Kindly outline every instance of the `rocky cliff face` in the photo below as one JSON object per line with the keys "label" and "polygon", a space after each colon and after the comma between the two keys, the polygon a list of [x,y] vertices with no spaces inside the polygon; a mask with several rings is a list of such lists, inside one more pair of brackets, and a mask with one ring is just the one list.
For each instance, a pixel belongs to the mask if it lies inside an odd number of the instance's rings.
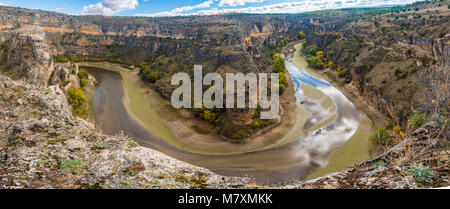
{"label": "rocky cliff face", "polygon": [[[348,77],[344,78],[344,82],[352,82],[368,100],[372,101],[380,110],[393,119],[395,123],[401,125],[406,128],[407,119],[417,112],[432,114],[437,104],[443,107],[448,106],[448,96],[439,96],[447,94],[445,90],[448,80],[450,67],[449,62],[450,33],[449,29],[450,9],[438,6],[443,3],[429,2],[428,3],[402,8],[397,10],[393,9],[385,14],[366,16],[355,21],[351,21],[339,28],[328,28],[321,26],[315,29],[316,33],[307,37],[307,43],[315,45],[323,51],[328,60],[332,60],[336,65],[335,72],[338,68],[349,71]],[[430,101],[434,101],[433,105]]]}
{"label": "rocky cliff face", "polygon": [[27,83],[40,86],[46,86],[54,67],[53,64],[53,58],[49,48],[45,41],[45,33],[40,27],[25,27],[20,29],[0,32],[0,40],[3,44],[3,50],[2,55],[5,59],[6,62],[2,63],[2,65],[10,65],[7,67],[15,69],[15,76],[22,77],[26,80]]}
{"label": "rocky cliff face", "polygon": [[45,33],[40,26],[24,26],[16,29],[0,31],[0,43],[2,43],[2,48],[0,51],[3,61],[0,65],[3,69],[2,71],[9,76],[24,83],[39,86],[59,85],[62,89],[67,90],[71,87],[79,88],[79,81],[77,77],[78,70],[77,66],[69,63],[54,63],[52,50],[51,50]]}

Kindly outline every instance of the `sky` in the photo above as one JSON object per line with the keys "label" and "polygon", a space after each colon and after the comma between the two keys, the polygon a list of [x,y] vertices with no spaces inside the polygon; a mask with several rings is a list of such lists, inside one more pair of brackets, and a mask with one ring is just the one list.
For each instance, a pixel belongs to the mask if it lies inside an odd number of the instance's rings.
{"label": "sky", "polygon": [[0,5],[2,5],[59,12],[74,15],[94,15],[117,16],[169,16],[192,15],[204,15],[228,13],[234,12],[245,13],[296,13],[328,9],[381,6],[400,5],[415,2],[415,0],[0,0]]}

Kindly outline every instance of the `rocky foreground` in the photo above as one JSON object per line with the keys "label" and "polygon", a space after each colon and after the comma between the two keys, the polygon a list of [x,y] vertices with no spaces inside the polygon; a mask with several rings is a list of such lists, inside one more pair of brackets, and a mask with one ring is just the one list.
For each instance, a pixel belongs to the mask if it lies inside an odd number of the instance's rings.
{"label": "rocky foreground", "polygon": [[150,149],[139,146],[126,136],[105,136],[95,129],[94,125],[83,120],[72,116],[64,94],[57,86],[41,87],[30,85],[17,85],[7,77],[0,76],[0,182],[1,188],[233,188],[237,187],[244,188],[250,185],[251,179],[223,177],[201,168],[182,162]]}
{"label": "rocky foreground", "polygon": [[[255,184],[249,178],[226,177],[215,174],[206,169],[197,167],[172,158],[151,149],[140,146],[126,136],[105,136],[94,125],[72,115],[63,92],[58,86],[40,87],[28,84],[18,84],[4,76],[0,76],[0,188],[265,188]],[[448,142],[441,134],[448,129],[447,122],[438,116],[424,126],[414,131],[409,141],[399,144],[381,156],[329,175],[305,182],[293,182],[269,188],[419,188],[442,187],[449,185]]]}

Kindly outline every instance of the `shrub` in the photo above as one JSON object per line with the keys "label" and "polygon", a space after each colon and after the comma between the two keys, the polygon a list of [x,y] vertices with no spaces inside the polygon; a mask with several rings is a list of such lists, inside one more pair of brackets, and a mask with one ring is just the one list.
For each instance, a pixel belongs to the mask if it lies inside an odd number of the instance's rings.
{"label": "shrub", "polygon": [[85,96],[83,91],[79,89],[74,88],[70,88],[68,92],[68,102],[71,107],[72,107],[72,111],[73,115],[79,117],[84,118],[86,117],[88,105],[87,104],[87,99]]}
{"label": "shrub", "polygon": [[331,68],[335,67],[334,66],[334,63],[331,61],[328,62],[328,67]]}
{"label": "shrub", "polygon": [[56,62],[69,62],[69,59],[65,57],[55,57],[54,60]]}
{"label": "shrub", "polygon": [[377,167],[384,166],[387,164],[383,161],[378,161],[374,163],[373,162],[372,167]]}
{"label": "shrub", "polygon": [[158,73],[153,71],[147,66],[148,67],[145,67],[142,71],[142,79],[148,81],[152,83],[156,82],[160,78]]}
{"label": "shrub", "polygon": [[324,55],[323,51],[318,51],[317,50],[316,55],[318,58],[322,59]]}
{"label": "shrub", "polygon": [[310,55],[315,56],[317,51],[317,47],[313,45],[310,45],[305,48],[305,53],[306,55]]}
{"label": "shrub", "polygon": [[343,69],[339,68],[338,69],[337,75],[340,77],[343,77],[347,74],[348,70],[347,69]]}
{"label": "shrub", "polygon": [[393,131],[398,135],[402,134],[403,131],[401,127],[397,125],[397,127],[396,125],[393,129]]}
{"label": "shrub", "polygon": [[412,163],[408,166],[407,167],[407,175],[411,176],[418,181],[422,181],[433,178],[435,174],[435,171],[432,170],[426,166],[425,166],[421,164]]}
{"label": "shrub", "polygon": [[385,128],[380,128],[371,135],[370,136],[369,138],[373,144],[386,145],[391,145],[392,143],[392,141]]}
{"label": "shrub", "polygon": [[279,75],[279,80],[280,86],[282,83],[285,87],[287,84],[287,80],[286,73],[284,72],[280,72]]}
{"label": "shrub", "polygon": [[216,114],[212,112],[209,110],[205,110],[201,113],[200,114],[200,118],[201,118],[207,121],[212,123],[215,122],[216,118]]}
{"label": "shrub", "polygon": [[286,86],[285,85],[280,83],[279,88],[279,93],[280,95],[283,94],[286,88]]}
{"label": "shrub", "polygon": [[278,54],[274,54],[273,59],[274,64],[273,68],[273,72],[277,73],[281,72],[285,72],[286,70],[285,62],[283,58],[279,57]]}
{"label": "shrub", "polygon": [[84,78],[83,77],[80,81],[80,85],[82,89],[83,88],[87,85],[87,80]]}
{"label": "shrub", "polygon": [[259,128],[261,126],[261,122],[259,121],[254,121],[254,123],[253,121],[251,125],[252,127],[253,128]]}
{"label": "shrub", "polygon": [[318,69],[322,69],[326,66],[325,65],[321,59],[319,57],[315,56],[308,55],[307,60],[308,65],[311,67]]}
{"label": "shrub", "polygon": [[80,81],[80,85],[83,89],[87,84],[87,79],[89,78],[89,74],[88,73],[85,69],[81,68],[77,74],[78,78],[79,77]]}
{"label": "shrub", "polygon": [[417,114],[410,118],[412,119],[409,120],[409,124],[411,128],[417,128],[422,125],[425,121],[425,114],[423,113],[421,114]]}
{"label": "shrub", "polygon": [[306,36],[304,32],[299,32],[298,34],[298,38],[301,40],[305,38],[306,38]]}
{"label": "shrub", "polygon": [[128,144],[128,146],[132,147],[136,147],[140,145],[136,142],[134,141],[129,141]]}
{"label": "shrub", "polygon": [[237,139],[242,139],[250,136],[251,135],[243,130],[239,130],[237,133],[233,134],[232,138]]}

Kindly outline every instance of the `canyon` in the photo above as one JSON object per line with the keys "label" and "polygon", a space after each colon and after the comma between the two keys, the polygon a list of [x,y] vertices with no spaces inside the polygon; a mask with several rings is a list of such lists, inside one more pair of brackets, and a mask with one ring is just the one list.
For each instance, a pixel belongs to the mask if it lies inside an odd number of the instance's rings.
{"label": "canyon", "polygon": [[[405,7],[337,10],[337,12],[318,12],[290,15],[257,15],[237,14],[206,16],[163,18],[81,16],[73,16],[51,12],[0,6],[1,78],[1,144],[2,187],[8,188],[238,188],[410,188],[448,186],[448,74],[450,57],[449,38],[449,9],[437,6],[434,1]],[[342,78],[331,68],[324,71],[345,89],[352,89],[392,120],[391,126],[399,126],[409,134],[398,138],[398,144],[375,157],[346,169],[308,181],[294,181],[262,186],[250,178],[221,176],[208,170],[179,161],[151,149],[133,145],[133,141],[124,135],[111,136],[102,134],[94,125],[72,115],[65,94],[70,88],[80,88],[79,66],[70,62],[56,62],[56,57],[97,58],[120,59],[121,64],[134,70],[143,62],[149,62],[152,70],[158,72],[161,78],[151,85],[167,100],[175,88],[170,86],[170,76],[175,72],[192,73],[193,65],[201,62],[206,72],[272,72],[272,52],[282,53],[284,40],[297,43],[300,30],[306,33],[305,45],[314,45],[324,52],[324,56],[340,68],[349,70]],[[406,174],[412,163],[424,161],[438,173],[432,180],[423,181]],[[409,127],[409,119],[417,113],[425,113],[431,119],[420,127]],[[281,102],[295,101],[294,91],[288,91]],[[68,172],[62,172],[61,165],[77,165]],[[411,157],[411,149],[424,154]],[[245,114],[239,114],[234,120],[242,120]],[[289,83],[287,88],[293,88],[293,83]],[[383,161],[381,166],[373,165]],[[38,156],[47,156],[44,160]]]}

